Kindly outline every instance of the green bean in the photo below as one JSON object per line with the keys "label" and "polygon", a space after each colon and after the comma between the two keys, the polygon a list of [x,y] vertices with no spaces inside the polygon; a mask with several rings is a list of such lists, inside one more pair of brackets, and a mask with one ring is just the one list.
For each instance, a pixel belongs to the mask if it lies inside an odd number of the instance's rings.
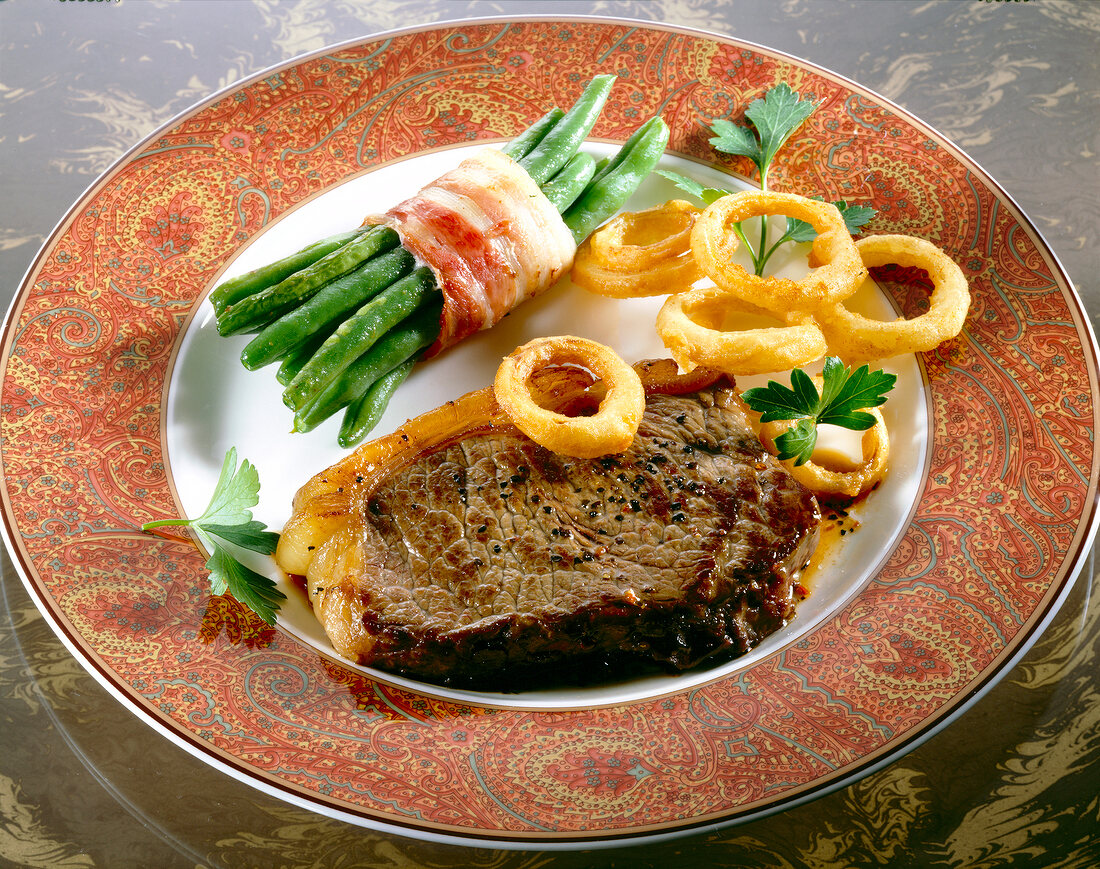
{"label": "green bean", "polygon": [[293,348],[284,355],[281,360],[275,376],[278,383],[284,386],[288,385],[309,360],[317,350],[339,325],[339,323],[333,323],[328,328],[319,331],[312,335],[304,342]]}
{"label": "green bean", "polygon": [[421,309],[381,339],[364,354],[325,386],[310,402],[295,413],[293,432],[310,431],[326,419],[363,395],[377,379],[400,364],[413,358],[435,341],[439,331],[440,307],[434,305]]}
{"label": "green bean", "polygon": [[394,283],[368,301],[342,323],[303,367],[284,392],[284,402],[294,410],[300,409],[331,380],[364,353],[386,333],[423,305],[439,298],[439,291],[432,271],[427,267],[419,267],[410,274]]}
{"label": "green bean", "polygon": [[294,273],[312,264],[329,253],[343,246],[362,233],[361,228],[353,231],[340,233],[315,242],[288,256],[225,281],[212,291],[209,298],[214,308],[216,316],[220,316],[227,307],[280,282]]}
{"label": "green bean", "polygon": [[564,221],[571,231],[578,244],[620,208],[652,170],[663,153],[668,139],[668,127],[659,117],[653,117],[643,125],[644,133],[633,142],[631,147],[614,166],[597,181],[590,184],[582,194],[563,214]]}
{"label": "green bean", "polygon": [[407,378],[418,360],[414,357],[403,362],[382,376],[369,387],[364,394],[346,407],[338,437],[338,443],[342,448],[349,449],[363,440],[378,423],[397,389]]}
{"label": "green bean", "polygon": [[[426,349],[438,338],[441,294],[432,271],[416,264],[391,228],[375,227],[326,239],[268,266],[222,284],[211,294],[221,335],[258,332],[242,354],[242,361],[250,370],[281,358],[277,379],[285,386],[284,401],[294,412],[294,431],[309,431],[340,409],[346,408],[338,442],[347,448],[362,440],[378,421],[394,393]],[[656,117],[637,130],[615,155],[599,161],[578,150],[596,123],[616,77],[604,74],[591,80],[569,111],[554,108],[500,149],[523,167],[562,216],[578,243],[619,209],[655,165],[667,144],[668,128]]]}
{"label": "green bean", "polygon": [[540,186],[552,177],[577,151],[580,145],[587,137],[599,116],[615,79],[613,75],[601,75],[594,78],[586,87],[575,103],[531,151],[518,161],[536,183]]}
{"label": "green bean", "polygon": [[560,108],[554,107],[541,118],[529,127],[522,133],[503,146],[500,150],[508,156],[517,161],[527,155],[559,120],[565,114]]}
{"label": "green bean", "polygon": [[415,258],[401,245],[369,260],[362,266],[333,280],[303,303],[267,325],[242,349],[241,362],[247,369],[254,370],[280,358],[296,346],[307,340],[310,335],[332,323],[338,323],[367,300],[377,295],[414,269]]}
{"label": "green bean", "polygon": [[597,182],[610,172],[614,171],[633,150],[643,138],[651,134],[651,129],[656,124],[657,118],[650,118],[647,122],[638,127],[619,148],[617,152],[601,159],[598,165],[597,170],[593,178],[593,183]]}
{"label": "green bean", "polygon": [[560,214],[576,200],[586,187],[596,171],[596,159],[585,152],[579,152],[541,188],[543,193]]}
{"label": "green bean", "polygon": [[396,247],[400,240],[396,232],[389,227],[375,226],[340,248],[331,252],[304,269],[296,272],[277,284],[227,307],[217,322],[220,335],[232,335],[250,331],[256,331],[313,296],[325,285],[341,275],[345,274],[372,257]]}

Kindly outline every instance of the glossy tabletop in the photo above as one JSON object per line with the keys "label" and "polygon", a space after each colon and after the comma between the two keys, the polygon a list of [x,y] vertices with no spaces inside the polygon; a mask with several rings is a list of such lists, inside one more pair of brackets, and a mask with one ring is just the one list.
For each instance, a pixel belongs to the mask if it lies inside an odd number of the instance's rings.
{"label": "glossy tabletop", "polygon": [[[417,842],[341,823],[283,803],[206,765],[146,726],[89,676],[46,624],[4,554],[0,628],[0,865],[36,867],[467,866],[519,867],[612,866],[1002,866],[1082,867],[1100,865],[1096,797],[1100,771],[1100,585],[1091,555],[1062,609],[1032,649],[978,703],[914,750],[848,787],[778,814],[725,829],[638,848],[577,852],[499,851]],[[289,58],[336,42],[412,25],[484,16],[597,15],[648,20],[718,32],[795,55],[852,79],[900,105],[963,148],[1031,218],[1075,284],[1095,327],[1100,310],[1100,60],[1100,3],[1061,0],[908,2],[904,0],[653,0],[649,2],[386,0],[118,0],[0,0],[0,266],[5,307],[42,242],[80,194],[126,150],[173,116],[227,85]]]}

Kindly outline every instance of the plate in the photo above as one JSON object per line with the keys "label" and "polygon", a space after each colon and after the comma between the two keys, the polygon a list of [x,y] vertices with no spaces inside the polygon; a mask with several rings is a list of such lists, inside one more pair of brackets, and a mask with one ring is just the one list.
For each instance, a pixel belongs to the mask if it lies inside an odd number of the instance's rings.
{"label": "plate", "polygon": [[[335,46],[288,62],[214,95],[137,145],[76,202],[36,258],[4,324],[1,420],[5,540],[34,600],[77,658],[136,714],[198,757],[269,794],[348,822],[426,839],[505,847],[588,847],[677,836],[781,810],[845,784],[896,757],[950,721],[1025,652],[1066,596],[1096,530],[1096,347],[1071,284],[1029,221],[985,173],[941,135],[865,88],[785,54],[701,31],[620,20],[529,18],[425,26]],[[713,153],[704,126],[713,117],[739,116],[750,101],[781,80],[822,102],[777,160],[771,187],[872,203],[879,211],[872,229],[924,236],[944,248],[965,270],[975,297],[964,335],[930,354],[893,361],[903,389],[887,406],[897,459],[891,475],[815,582],[795,621],[748,656],[713,670],[593,688],[498,695],[443,690],[359,668],[333,654],[296,589],[273,629],[227,598],[210,598],[201,553],[193,545],[139,533],[144,520],[202,512],[225,449],[234,444],[259,467],[263,489],[257,517],[279,528],[295,487],[338,455],[331,426],[291,437],[271,372],[245,373],[236,360],[240,343],[216,337],[206,296],[220,279],[383,208],[480,145],[505,140],[556,103],[564,105],[599,71],[620,76],[589,148],[608,150],[658,111],[673,128],[666,164],[709,183],[745,184],[746,166]],[[577,330],[613,344],[629,359],[655,354],[651,302],[624,305],[593,298],[566,284],[415,373],[381,422],[380,430],[488,381],[498,359],[527,336]],[[913,315],[927,296],[917,282],[887,275],[868,291],[866,304]],[[631,208],[673,193],[655,178],[640,190]]]}

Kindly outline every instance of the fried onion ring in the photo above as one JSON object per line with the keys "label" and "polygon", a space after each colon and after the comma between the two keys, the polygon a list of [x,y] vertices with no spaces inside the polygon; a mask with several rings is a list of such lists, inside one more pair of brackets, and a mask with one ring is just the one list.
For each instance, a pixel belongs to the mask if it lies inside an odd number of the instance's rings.
{"label": "fried onion ring", "polygon": [[[688,372],[701,365],[736,377],[782,371],[805,365],[823,357],[827,348],[825,337],[812,318],[795,314],[785,318],[712,287],[702,287],[669,296],[657,314],[656,329],[665,345],[682,370]],[[718,328],[723,318],[730,313],[766,318],[783,324],[729,331]]]}
{"label": "fried onion ring", "polygon": [[621,213],[587,238],[578,249],[573,263],[572,278],[577,285],[593,293],[614,298],[627,298],[661,295],[689,287],[703,276],[691,251],[691,232],[700,210],[686,201],[670,200],[658,206],[639,212]]}
{"label": "fried onion ring", "polygon": [[[812,311],[824,305],[836,304],[853,294],[860,285],[866,274],[850,234],[838,209],[832,204],[792,194],[763,191],[746,191],[722,197],[706,208],[695,223],[691,236],[692,251],[704,274],[720,287],[746,301],[771,311]],[[749,218],[777,214],[792,216],[811,224],[818,233],[812,245],[809,261],[812,269],[798,280],[776,276],[755,276],[731,260],[740,242],[734,225]]]}
{"label": "fried onion ring", "polygon": [[[556,453],[581,458],[592,458],[625,451],[634,439],[645,407],[645,393],[637,372],[608,347],[592,340],[571,336],[535,338],[505,358],[495,374],[494,391],[496,399],[512,423],[535,442]],[[567,416],[540,406],[532,396],[529,380],[535,372],[547,366],[576,365],[589,370],[604,383],[606,392],[593,416]]]}
{"label": "fried onion ring", "polygon": [[862,238],[854,245],[867,268],[891,264],[921,268],[927,272],[933,286],[928,311],[909,320],[902,318],[892,321],[871,320],[849,310],[841,304],[817,311],[815,315],[829,343],[830,349],[848,363],[881,359],[904,353],[928,351],[960,333],[970,305],[970,296],[966,278],[959,266],[937,246],[922,239],[901,235],[879,235]]}
{"label": "fried onion ring", "polygon": [[[888,430],[879,408],[864,408],[877,419],[875,425],[864,432],[861,441],[862,461],[852,468],[831,468],[823,461],[818,463],[812,460],[796,466],[790,459],[782,462],[794,478],[825,501],[836,502],[853,500],[870,491],[886,474],[890,449]],[[773,454],[779,453],[774,440],[793,425],[794,421],[783,420],[761,424],[759,435],[762,444]]]}

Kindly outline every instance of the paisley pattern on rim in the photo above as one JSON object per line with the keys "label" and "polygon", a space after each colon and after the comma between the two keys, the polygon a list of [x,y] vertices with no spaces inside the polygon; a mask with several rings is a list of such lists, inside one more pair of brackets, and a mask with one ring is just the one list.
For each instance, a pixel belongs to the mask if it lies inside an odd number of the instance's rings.
{"label": "paisley pattern on rim", "polygon": [[[585,839],[659,832],[742,816],[838,780],[915,738],[949,713],[1025,643],[1059,598],[1091,524],[1096,485],[1094,359],[1082,357],[1079,315],[1064,279],[1018,214],[977,170],[934,134],[842,80],[754,46],[663,28],[592,22],[481,23],[407,32],[305,58],[231,89],[152,138],[87,193],[39,258],[6,328],[1,413],[5,525],[40,601],[86,659],[144,713],[212,758],[317,805],[420,830],[502,839]],[[608,70],[621,78],[594,135],[620,141],[648,115],[661,112],[674,130],[670,150],[707,163],[715,159],[700,120],[729,115],[781,79],[822,102],[771,175],[774,188],[874,202],[877,229],[933,239],[961,264],[975,297],[965,336],[925,356],[933,419],[931,466],[916,517],[880,573],[862,594],[793,647],[734,676],[685,693],[601,709],[541,713],[458,703],[388,687],[322,658],[291,636],[261,624],[231,600],[207,598],[203,557],[191,546],[138,533],[142,521],[176,511],[162,453],[162,412],[169,365],[189,316],[239,245],[287,210],[360,172],[426,149],[511,135],[539,115],[551,99],[565,105],[589,76]],[[916,282],[885,281],[903,311],[918,312],[926,294]],[[729,160],[724,169],[747,175],[745,161]]]}

